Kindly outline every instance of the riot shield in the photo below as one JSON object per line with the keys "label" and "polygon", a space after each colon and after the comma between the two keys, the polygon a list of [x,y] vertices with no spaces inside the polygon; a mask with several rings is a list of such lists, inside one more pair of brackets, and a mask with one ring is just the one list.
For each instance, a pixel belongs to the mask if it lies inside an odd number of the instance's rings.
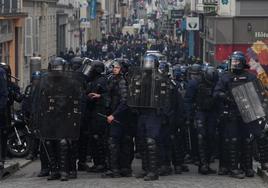
{"label": "riot shield", "polygon": [[231,91],[239,110],[243,120],[245,123],[249,123],[258,119],[266,116],[268,112],[268,105],[267,100],[264,96],[264,89],[258,81],[257,79],[256,81],[252,81],[241,85],[234,88]]}
{"label": "riot shield", "polygon": [[143,108],[154,108],[159,109],[164,107],[167,103],[169,92],[170,86],[170,82],[166,78],[161,75],[155,70],[142,69],[137,67],[132,70],[129,74],[128,79],[129,91],[128,100],[128,104],[130,107]]}
{"label": "riot shield", "polygon": [[37,91],[34,105],[38,105],[35,108],[36,112],[34,115],[34,119],[34,123],[37,127],[40,132],[40,136],[46,139],[59,139],[64,138],[71,139],[75,140],[79,138],[80,132],[80,124],[81,112],[80,107],[81,95],[83,91],[83,83],[84,79],[81,73],[75,72],[67,72],[53,71],[42,74],[45,75],[41,77],[40,84]]}

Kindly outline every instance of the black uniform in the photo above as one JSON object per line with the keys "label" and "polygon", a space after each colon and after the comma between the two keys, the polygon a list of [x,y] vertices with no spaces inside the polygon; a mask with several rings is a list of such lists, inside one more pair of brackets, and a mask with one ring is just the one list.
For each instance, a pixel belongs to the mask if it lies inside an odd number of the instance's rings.
{"label": "black uniform", "polygon": [[5,70],[0,67],[0,176],[2,171],[4,167],[4,163],[6,150],[6,138],[7,116],[7,108],[8,96],[7,79],[7,75],[5,71]]}

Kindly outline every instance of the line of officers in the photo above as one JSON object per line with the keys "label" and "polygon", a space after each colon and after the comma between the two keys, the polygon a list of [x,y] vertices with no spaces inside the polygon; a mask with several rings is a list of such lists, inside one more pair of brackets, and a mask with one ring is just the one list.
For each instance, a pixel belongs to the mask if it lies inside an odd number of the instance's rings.
{"label": "line of officers", "polygon": [[[187,66],[177,64],[173,66],[173,77],[169,75],[170,66],[165,62],[160,62],[154,67],[160,75],[170,81],[170,91],[166,97],[167,104],[162,109],[134,108],[128,107],[129,85],[128,73],[132,67],[123,61],[113,61],[112,70],[109,74],[105,74],[105,65],[99,61],[94,61],[91,65],[85,90],[82,96],[82,112],[80,136],[78,142],[65,139],[54,141],[45,140],[45,145],[40,144],[41,171],[39,177],[48,176],[48,180],[60,179],[64,182],[70,178],[77,178],[77,171],[85,171],[102,173],[102,177],[118,178],[132,176],[132,169],[131,165],[134,158],[134,152],[139,153],[142,160],[142,170],[135,176],[146,181],[156,180],[163,176],[171,174],[173,169],[175,174],[179,174],[189,171],[185,160],[188,155],[197,166],[199,174],[212,174],[217,172],[209,166],[213,157],[219,158],[218,175],[228,175],[235,178],[254,177],[254,172],[252,168],[253,154],[253,142],[257,143],[258,148],[257,157],[261,164],[262,170],[268,170],[268,138],[264,127],[266,122],[261,120],[247,124],[243,122],[237,106],[231,93],[231,89],[257,78],[247,71],[246,59],[244,53],[235,51],[231,56],[228,68],[220,74],[215,67],[198,64]],[[75,71],[80,71],[81,62],[75,61],[70,64],[60,57],[49,63],[49,71],[65,71],[70,68]],[[24,104],[29,106],[35,83],[33,82],[25,91]],[[38,140],[33,140],[30,158],[35,157]],[[93,166],[89,167],[86,160],[89,153],[93,159]],[[32,80],[38,80],[41,76],[40,72],[35,72]],[[6,96],[2,89],[5,84],[1,81],[1,99]],[[148,66],[144,67],[145,63],[140,68],[148,71]],[[6,78],[3,73],[0,78]],[[31,110],[27,110],[31,116]]]}

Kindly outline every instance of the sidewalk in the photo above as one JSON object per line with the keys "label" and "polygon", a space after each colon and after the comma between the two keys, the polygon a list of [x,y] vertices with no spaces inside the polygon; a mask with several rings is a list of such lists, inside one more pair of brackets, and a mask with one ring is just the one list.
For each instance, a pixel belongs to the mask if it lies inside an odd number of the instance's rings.
{"label": "sidewalk", "polygon": [[26,166],[32,162],[31,160],[27,160],[23,158],[13,158],[11,159],[7,159],[5,162],[4,170],[3,171],[1,175],[0,173],[0,180],[6,178],[20,169]]}

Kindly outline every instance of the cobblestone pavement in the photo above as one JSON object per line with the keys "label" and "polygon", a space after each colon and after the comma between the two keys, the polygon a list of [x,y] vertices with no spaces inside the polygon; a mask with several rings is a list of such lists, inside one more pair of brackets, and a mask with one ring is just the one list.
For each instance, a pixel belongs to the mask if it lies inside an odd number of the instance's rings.
{"label": "cobblestone pavement", "polygon": [[[160,181],[147,182],[133,177],[131,178],[105,179],[100,178],[100,174],[88,173],[83,172],[78,174],[78,179],[65,182],[55,181],[47,181],[46,178],[41,178],[35,177],[39,171],[40,165],[39,161],[36,161],[25,167],[7,179],[0,182],[0,188],[43,188],[41,187],[50,188],[114,188],[159,188],[267,188],[268,184],[265,184],[261,178],[257,176],[253,178],[247,178],[243,180],[239,180],[228,177],[214,175],[206,176],[197,174],[197,167],[193,166],[190,166],[190,172],[179,175],[173,175],[164,177],[160,177]],[[134,173],[138,171],[139,167],[139,164],[136,160],[134,163]]]}

